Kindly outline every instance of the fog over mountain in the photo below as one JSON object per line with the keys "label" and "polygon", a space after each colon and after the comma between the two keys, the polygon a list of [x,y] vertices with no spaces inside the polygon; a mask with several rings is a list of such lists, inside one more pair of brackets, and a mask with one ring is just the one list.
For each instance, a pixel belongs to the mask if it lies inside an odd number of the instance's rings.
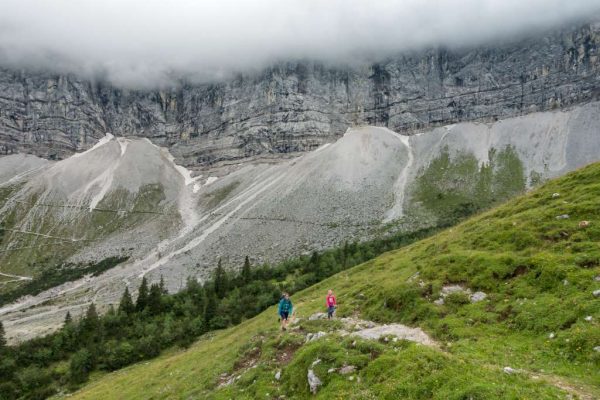
{"label": "fog over mountain", "polygon": [[354,63],[403,51],[438,45],[453,47],[478,44],[492,40],[504,39],[580,20],[600,11],[600,0],[588,0],[440,0],[436,1],[398,0],[367,2],[359,0],[261,0],[252,2],[228,0],[187,1],[129,0],[81,1],[3,0],[0,12],[0,65],[12,67],[30,67],[77,73],[85,77],[102,77],[119,86],[134,87],[150,87],[167,84],[182,77],[198,82],[205,82],[234,74],[259,69],[273,62],[298,58],[311,58],[327,63]]}

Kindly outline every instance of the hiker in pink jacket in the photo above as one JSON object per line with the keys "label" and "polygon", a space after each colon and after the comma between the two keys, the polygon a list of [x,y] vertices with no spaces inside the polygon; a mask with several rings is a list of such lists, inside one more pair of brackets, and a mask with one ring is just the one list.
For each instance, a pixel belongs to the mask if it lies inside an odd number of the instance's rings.
{"label": "hiker in pink jacket", "polygon": [[328,319],[332,318],[336,308],[337,303],[336,302],[336,298],[331,289],[329,289],[326,298],[326,302]]}

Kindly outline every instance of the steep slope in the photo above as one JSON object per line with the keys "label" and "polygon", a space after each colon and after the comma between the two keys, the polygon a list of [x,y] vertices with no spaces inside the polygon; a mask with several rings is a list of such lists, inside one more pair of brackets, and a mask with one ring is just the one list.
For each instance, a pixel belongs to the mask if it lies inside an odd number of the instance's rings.
{"label": "steep slope", "polygon": [[[409,398],[413,399],[564,398],[596,399],[600,397],[600,305],[597,294],[600,289],[600,164],[595,164],[548,183],[539,189],[437,235],[337,275],[293,297],[300,322],[287,332],[278,332],[274,309],[233,328],[207,335],[188,350],[166,355],[159,359],[100,377],[72,397],[81,399],[207,398],[311,398],[308,380],[317,377],[316,398]],[[436,342],[414,343],[414,335],[406,341],[393,339],[393,335],[376,340],[351,335],[360,319],[390,324],[405,324],[421,328]],[[337,317],[352,317],[335,321],[307,320],[314,312],[322,310],[325,292],[329,288],[336,289],[340,305]],[[387,325],[386,332],[406,328],[399,325]]]}
{"label": "steep slope", "polygon": [[[53,288],[0,309],[11,338],[25,338],[57,327],[68,308],[77,315],[91,300],[102,306],[115,302],[126,285],[135,285],[146,274],[152,282],[163,276],[171,292],[178,290],[189,275],[204,279],[211,273],[219,257],[229,267],[239,266],[246,255],[258,262],[273,262],[305,252],[335,246],[347,240],[362,240],[394,230],[408,231],[450,223],[523,192],[527,188],[600,158],[600,143],[596,138],[600,125],[600,103],[595,102],[565,111],[534,113],[489,124],[463,123],[438,128],[408,137],[380,127],[351,128],[341,139],[302,156],[278,161],[250,163],[208,170],[197,176],[176,164],[167,149],[155,147],[148,140],[106,137],[92,149],[59,162],[49,162],[29,156],[16,155],[0,158],[0,166],[7,176],[18,175],[1,184],[3,203],[0,213],[4,230],[0,258],[5,282],[0,289],[23,287],[26,277],[58,284],[71,279],[61,278],[74,265],[86,268],[116,257],[122,264],[100,275],[80,272],[79,279],[60,287]],[[57,270],[57,282],[42,273]]]}
{"label": "steep slope", "polygon": [[487,121],[577,105],[597,99],[599,62],[598,51],[600,23],[590,15],[594,23],[562,28],[527,38],[475,48],[450,49],[440,48],[399,54],[372,64],[353,66],[330,66],[304,60],[280,63],[258,73],[242,74],[211,84],[198,84],[182,81],[176,87],[160,90],[140,90],[119,88],[102,81],[87,81],[78,77],[47,72],[0,69],[0,151],[5,154],[25,152],[48,158],[62,159],[90,147],[108,131],[124,136],[148,137],[156,144],[167,147],[181,165],[192,166],[231,163],[251,157],[312,150],[341,136],[348,127],[366,124],[386,127],[398,132],[408,132],[463,121]]}

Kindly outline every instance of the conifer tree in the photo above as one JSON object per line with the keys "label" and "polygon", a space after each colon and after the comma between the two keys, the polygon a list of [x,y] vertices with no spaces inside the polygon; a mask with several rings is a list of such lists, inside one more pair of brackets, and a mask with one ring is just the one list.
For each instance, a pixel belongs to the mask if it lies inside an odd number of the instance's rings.
{"label": "conifer tree", "polygon": [[6,347],[6,343],[5,332],[4,327],[1,321],[0,322],[0,351],[4,349]]}
{"label": "conifer tree", "polygon": [[210,326],[210,321],[216,316],[217,312],[217,305],[218,299],[213,291],[208,291],[207,296],[207,303],[205,308],[204,317],[205,326],[208,327]]}
{"label": "conifer tree", "polygon": [[161,274],[159,286],[161,291],[161,294],[166,295],[168,294],[168,289],[167,289],[165,284],[163,275]]}
{"label": "conifer tree", "polygon": [[97,334],[100,323],[97,311],[94,303],[92,302],[90,305],[82,322],[83,332],[86,337],[93,336]]}
{"label": "conifer tree", "polygon": [[64,326],[66,326],[72,324],[72,317],[69,311],[68,310],[65,316],[64,322]]}
{"label": "conifer tree", "polygon": [[246,256],[245,259],[241,274],[243,283],[246,284],[250,282],[251,280],[251,270],[249,258],[250,257]]}
{"label": "conifer tree", "polygon": [[138,312],[142,312],[147,306],[148,298],[148,283],[146,277],[143,277],[142,281],[139,288],[138,295],[136,303],[136,309]]}
{"label": "conifer tree", "polygon": [[162,309],[162,296],[161,289],[159,284],[152,284],[149,293],[147,302],[147,306],[149,310],[152,315],[156,315],[160,313]]}
{"label": "conifer tree", "polygon": [[119,312],[125,314],[130,314],[134,312],[135,311],[135,307],[130,293],[128,289],[128,287],[126,287],[120,301],[118,309]]}
{"label": "conifer tree", "polygon": [[226,296],[227,290],[227,277],[226,273],[223,269],[221,259],[219,259],[217,268],[215,272],[214,285],[214,289],[216,296],[220,299]]}

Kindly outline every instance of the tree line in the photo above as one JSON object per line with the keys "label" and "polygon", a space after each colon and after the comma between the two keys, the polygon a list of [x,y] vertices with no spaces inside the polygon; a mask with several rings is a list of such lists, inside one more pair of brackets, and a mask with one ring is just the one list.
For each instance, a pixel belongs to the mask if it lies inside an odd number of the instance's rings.
{"label": "tree line", "polygon": [[202,284],[194,278],[188,278],[184,290],[169,295],[162,278],[157,282],[149,282],[144,276],[134,298],[129,288],[125,288],[117,307],[111,306],[106,313],[100,316],[94,303],[90,304],[85,314],[76,319],[67,312],[62,328],[54,333],[12,346],[7,346],[3,327],[0,321],[0,399],[43,399],[60,392],[71,391],[87,381],[91,372],[117,370],[133,363],[158,356],[162,350],[174,346],[188,347],[201,335],[213,330],[229,327],[256,315],[278,301],[282,291],[293,293],[308,287],[336,273],[369,260],[386,251],[400,247],[435,233],[439,228],[432,228],[410,233],[400,233],[386,238],[360,243],[348,243],[338,248],[302,256],[282,262],[275,266],[263,265],[252,267],[248,256],[241,267],[224,268],[220,259],[211,278]]}

